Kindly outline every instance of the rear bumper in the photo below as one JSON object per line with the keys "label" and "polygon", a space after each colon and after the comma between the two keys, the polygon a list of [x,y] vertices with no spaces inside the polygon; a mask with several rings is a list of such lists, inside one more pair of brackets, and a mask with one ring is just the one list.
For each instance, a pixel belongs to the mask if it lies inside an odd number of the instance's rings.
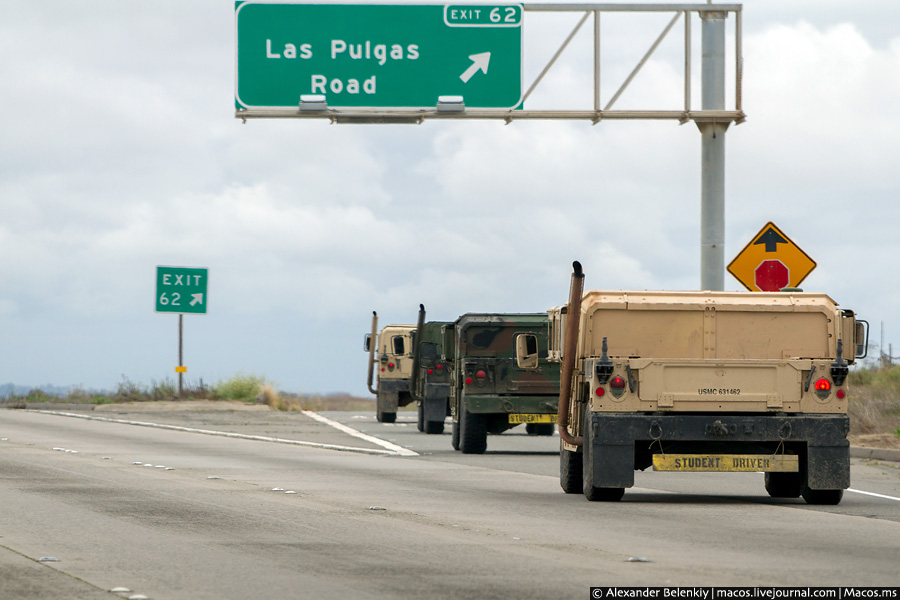
{"label": "rear bumper", "polygon": [[[377,401],[379,412],[396,412],[398,407],[408,405],[411,401],[411,397],[408,393],[410,389],[408,379],[379,379]],[[401,393],[404,394],[404,404],[399,403]]]}
{"label": "rear bumper", "polygon": [[757,415],[654,415],[592,412],[586,434],[591,436],[589,445],[595,484],[599,487],[631,487],[634,483],[634,470],[646,468],[655,453],[693,453],[714,452],[749,454],[772,454],[780,452],[799,455],[801,472],[811,489],[846,489],[850,485],[848,432],[850,419],[845,415],[813,415],[791,416]]}
{"label": "rear bumper", "polygon": [[479,414],[511,414],[515,413],[538,414],[555,414],[558,410],[558,395],[510,395],[506,396],[488,395],[480,395],[463,393],[462,400],[469,412]]}

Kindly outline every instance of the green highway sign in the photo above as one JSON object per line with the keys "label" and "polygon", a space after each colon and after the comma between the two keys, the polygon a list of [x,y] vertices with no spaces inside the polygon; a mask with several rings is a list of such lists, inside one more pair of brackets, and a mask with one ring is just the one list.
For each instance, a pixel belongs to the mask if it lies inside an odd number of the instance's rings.
{"label": "green highway sign", "polygon": [[236,1],[236,77],[235,100],[237,109],[297,109],[302,95],[324,96],[328,108],[435,108],[440,96],[462,96],[466,108],[519,108],[522,89],[522,31],[523,9],[522,4],[343,4],[271,3],[251,1]]}
{"label": "green highway sign", "polygon": [[193,314],[207,314],[207,294],[208,268],[198,268],[157,266],[156,311],[163,312]]}

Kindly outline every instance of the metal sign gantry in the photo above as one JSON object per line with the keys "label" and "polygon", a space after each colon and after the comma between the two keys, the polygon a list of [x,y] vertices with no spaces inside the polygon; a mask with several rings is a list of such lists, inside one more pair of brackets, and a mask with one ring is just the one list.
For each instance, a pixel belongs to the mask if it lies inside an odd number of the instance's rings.
{"label": "metal sign gantry", "polygon": [[[246,107],[237,100],[235,116],[243,120],[280,118],[327,119],[334,123],[420,123],[432,119],[496,119],[508,122],[535,119],[588,120],[594,124],[607,120],[675,120],[681,123],[693,121],[701,131],[701,267],[700,290],[724,290],[725,259],[724,250],[724,190],[725,132],[731,123],[739,124],[745,120],[742,104],[742,4],[704,4],[510,4],[519,7],[526,13],[582,13],[580,20],[543,69],[513,108],[486,108],[466,107],[465,96],[434,97],[434,107],[414,108],[383,106],[371,108],[329,106],[327,88],[318,88],[325,94],[310,94],[296,99],[296,107],[271,109]],[[601,105],[601,18],[604,13],[672,13],[672,18],[629,75],[605,105]],[[577,110],[528,110],[524,105],[579,31],[593,16],[593,98],[585,99],[591,107]],[[683,22],[683,101],[680,106],[645,110],[623,109],[615,107],[622,94],[680,20]],[[692,18],[695,14],[701,20],[701,99],[699,109],[695,105],[691,92],[693,63]],[[726,107],[726,21],[729,15],[734,17],[734,98],[732,107]],[[276,54],[270,44],[257,51]],[[496,7],[501,5],[485,3],[464,6]],[[321,25],[327,30],[328,22]]]}

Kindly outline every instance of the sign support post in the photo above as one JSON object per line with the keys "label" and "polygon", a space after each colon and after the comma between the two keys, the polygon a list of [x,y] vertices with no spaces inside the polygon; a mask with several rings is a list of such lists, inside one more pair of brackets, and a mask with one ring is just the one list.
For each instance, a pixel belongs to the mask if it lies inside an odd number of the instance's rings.
{"label": "sign support post", "polygon": [[183,395],[183,377],[187,369],[184,365],[183,358],[183,314],[206,314],[208,301],[208,268],[157,266],[156,311],[161,312],[178,313],[178,364],[175,369],[178,374],[178,388],[177,393],[179,400]]}
{"label": "sign support post", "polygon": [[[701,290],[724,291],[725,174],[725,134],[730,121],[713,121],[697,121],[702,137],[701,160]],[[702,30],[702,110],[723,110],[725,106],[725,12],[701,13]]]}
{"label": "sign support post", "polygon": [[178,367],[179,365],[178,374],[178,398],[181,399],[183,395],[183,368],[182,370],[183,362],[183,314],[179,313],[178,318]]}

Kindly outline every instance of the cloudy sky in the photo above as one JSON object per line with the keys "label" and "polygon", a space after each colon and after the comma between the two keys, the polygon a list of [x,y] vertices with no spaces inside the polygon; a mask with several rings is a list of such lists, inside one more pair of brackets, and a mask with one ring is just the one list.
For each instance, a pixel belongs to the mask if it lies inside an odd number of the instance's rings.
{"label": "cloudy sky", "polygon": [[[234,117],[234,3],[226,0],[42,0],[4,3],[0,44],[0,383],[75,385],[109,390],[124,379],[144,384],[176,377],[178,316],[154,312],[156,265],[209,267],[209,313],[185,318],[184,349],[189,381],[212,383],[239,373],[263,375],[284,390],[300,393],[348,392],[367,396],[362,339],[375,309],[383,322],[414,322],[418,303],[425,303],[430,320],[450,320],[467,311],[542,311],[566,301],[571,261],[583,262],[589,289],[697,289],[700,284],[700,136],[696,126],[669,121],[516,121],[427,121],[420,125],[332,125],[324,120],[250,120],[245,124]],[[900,256],[900,13],[895,0],[747,0],[744,4],[744,123],[728,129],[726,141],[726,264],[768,220],[775,223],[819,264],[802,287],[827,293],[871,322],[876,344],[884,325],[885,341],[900,355],[899,285],[894,264]],[[603,18],[603,102],[608,100],[663,28],[669,16]],[[590,30],[581,32],[529,101],[527,109],[590,107]],[[680,109],[682,42],[679,25],[615,107]],[[575,24],[579,15],[525,13],[524,85],[531,83]],[[726,273],[726,290],[744,289]],[[699,76],[699,41],[693,51]]]}

